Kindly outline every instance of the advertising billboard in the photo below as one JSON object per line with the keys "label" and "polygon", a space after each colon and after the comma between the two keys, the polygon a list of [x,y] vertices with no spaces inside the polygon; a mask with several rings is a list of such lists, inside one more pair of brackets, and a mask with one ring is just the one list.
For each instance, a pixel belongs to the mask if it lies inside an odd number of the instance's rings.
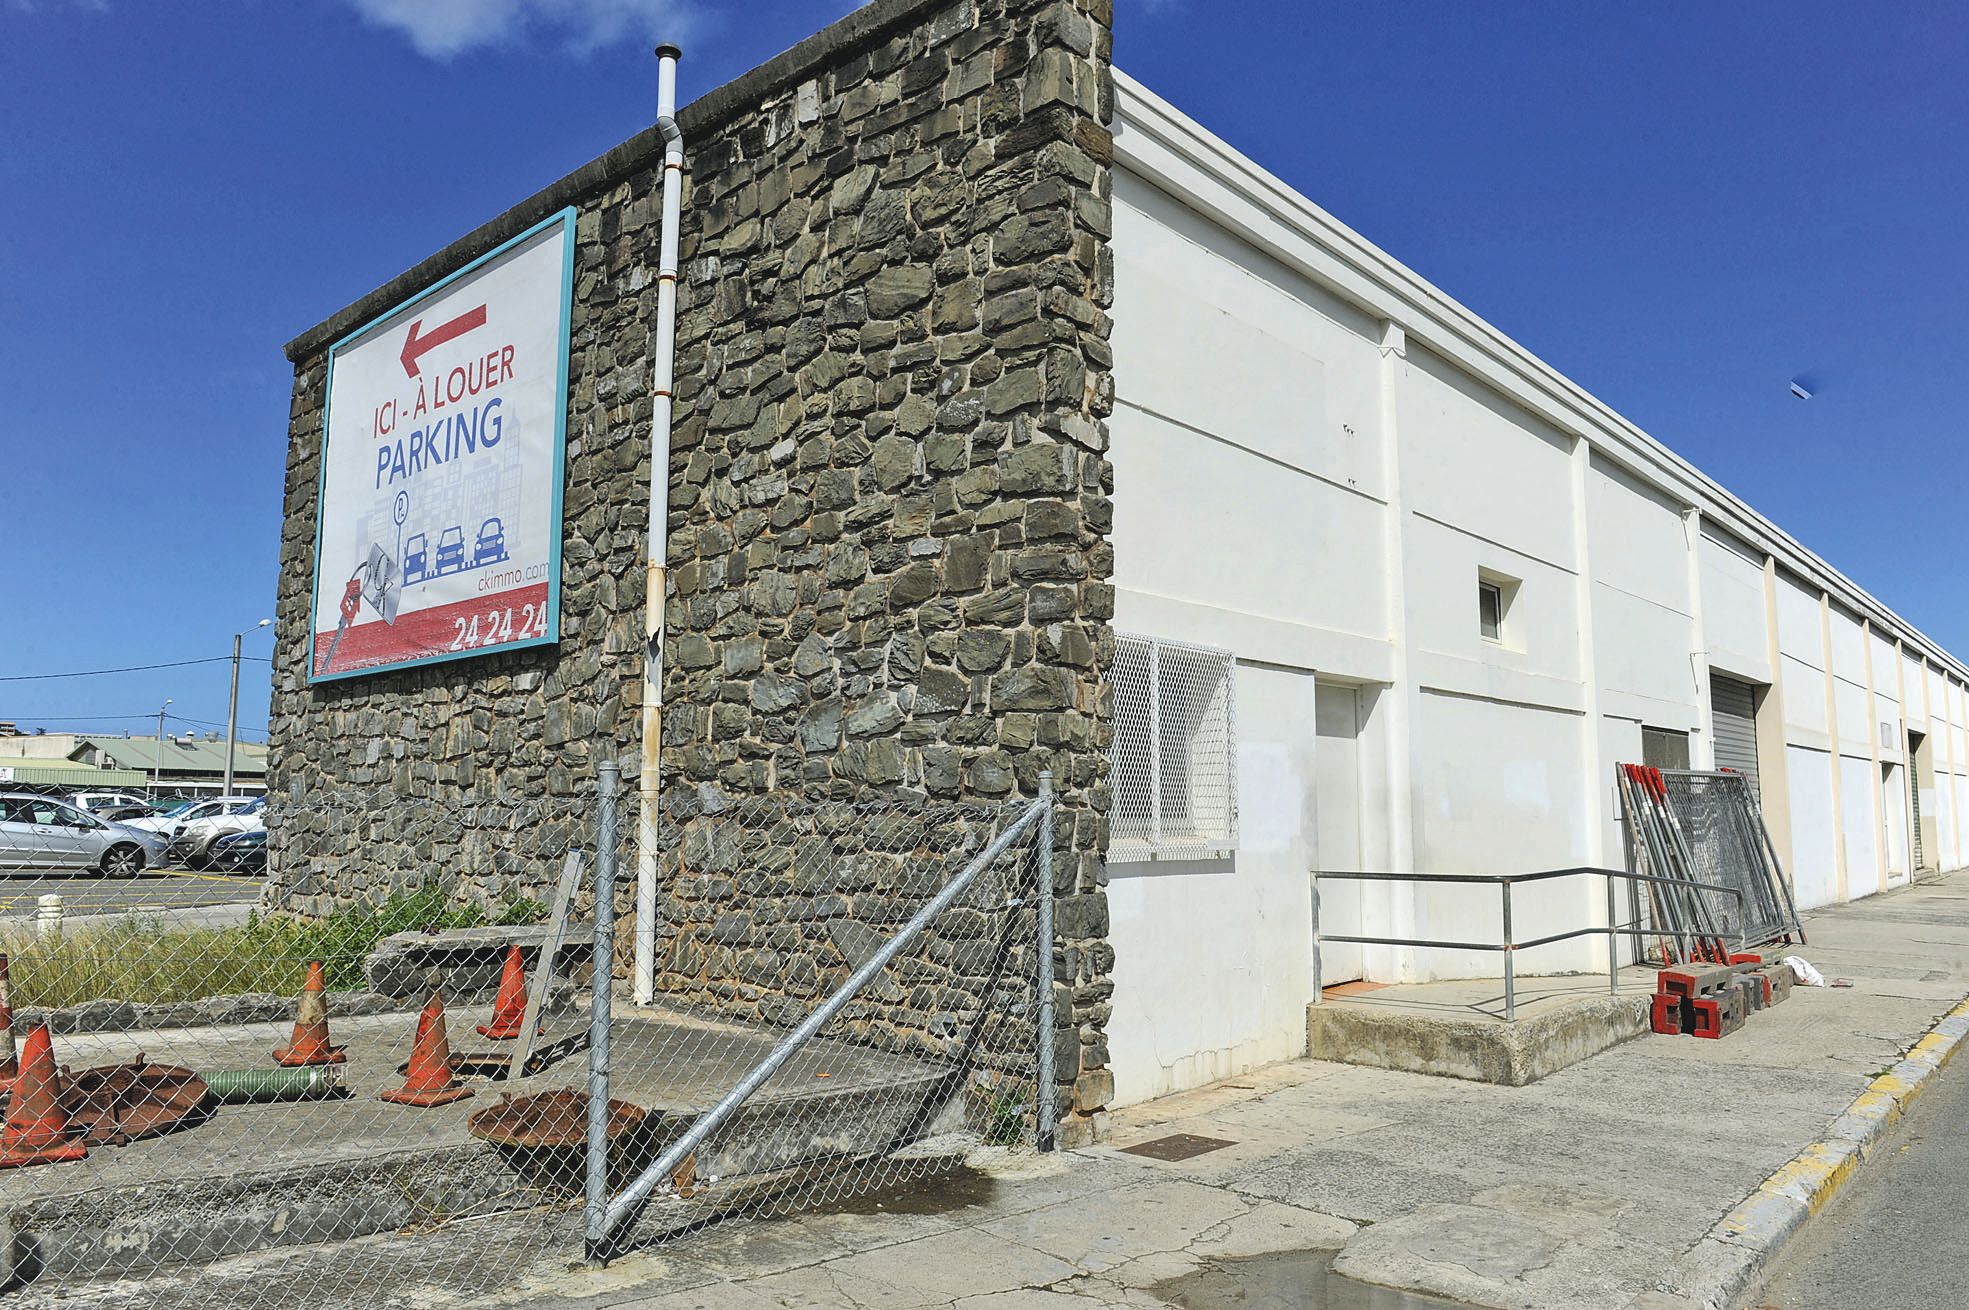
{"label": "advertising billboard", "polygon": [[569,327],[575,213],[567,208],[339,340],[329,351],[316,547],[310,678],[317,682],[557,641]]}

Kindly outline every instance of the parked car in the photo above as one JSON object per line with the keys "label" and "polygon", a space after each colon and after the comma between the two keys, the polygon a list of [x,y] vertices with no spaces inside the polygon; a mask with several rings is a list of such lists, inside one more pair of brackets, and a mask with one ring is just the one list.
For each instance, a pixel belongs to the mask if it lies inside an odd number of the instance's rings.
{"label": "parked car", "polygon": [[441,534],[436,550],[436,574],[441,575],[461,571],[465,566],[465,550],[461,526],[446,527]]}
{"label": "parked car", "polygon": [[156,833],[105,821],[73,805],[48,796],[30,793],[0,793],[0,869],[95,869],[109,876],[133,877],[164,860],[166,842]]}
{"label": "parked car", "polygon": [[235,814],[251,805],[257,804],[260,798],[244,796],[230,797],[186,802],[177,809],[163,809],[149,817],[127,820],[129,826],[159,834],[168,840],[175,837],[185,823],[205,818]]}
{"label": "parked car", "polygon": [[265,798],[255,798],[234,811],[187,819],[179,826],[166,851],[166,858],[194,870],[206,868],[210,861],[213,846],[220,838],[263,826],[262,813]]}
{"label": "parked car", "polygon": [[81,791],[70,794],[67,798],[68,802],[99,818],[114,822],[155,813],[155,807],[146,798],[125,792]]}
{"label": "parked car", "polygon": [[240,873],[263,873],[267,863],[266,843],[268,834],[263,826],[219,837],[211,846],[209,857],[209,867],[216,871]]}

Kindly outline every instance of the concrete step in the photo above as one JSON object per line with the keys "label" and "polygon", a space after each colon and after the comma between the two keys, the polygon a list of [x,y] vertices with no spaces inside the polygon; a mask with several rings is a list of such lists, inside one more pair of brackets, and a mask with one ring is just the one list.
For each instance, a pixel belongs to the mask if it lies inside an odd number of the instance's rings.
{"label": "concrete step", "polygon": [[1522,979],[1516,1022],[1503,1020],[1495,997],[1496,981],[1408,984],[1324,998],[1307,1009],[1307,1053],[1310,1058],[1521,1087],[1649,1031],[1648,994],[1635,988],[1653,983],[1651,972],[1644,982],[1624,977],[1621,992],[1609,995],[1604,979]]}

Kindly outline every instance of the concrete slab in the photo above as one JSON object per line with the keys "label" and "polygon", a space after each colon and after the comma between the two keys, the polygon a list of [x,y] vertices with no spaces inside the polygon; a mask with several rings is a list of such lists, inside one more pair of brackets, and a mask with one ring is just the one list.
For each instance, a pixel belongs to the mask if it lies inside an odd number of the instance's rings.
{"label": "concrete slab", "polygon": [[1508,1021],[1501,986],[1493,980],[1464,980],[1340,991],[1307,1007],[1308,1056],[1313,1058],[1521,1087],[1649,1031],[1647,995],[1654,989],[1653,970],[1628,969],[1618,978],[1618,989],[1610,992],[1604,975],[1523,978],[1518,981],[1514,1022]]}

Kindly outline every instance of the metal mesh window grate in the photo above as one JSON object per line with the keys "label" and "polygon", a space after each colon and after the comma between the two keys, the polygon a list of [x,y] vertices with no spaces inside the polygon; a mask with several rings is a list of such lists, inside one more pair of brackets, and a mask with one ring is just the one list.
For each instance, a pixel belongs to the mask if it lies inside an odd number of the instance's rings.
{"label": "metal mesh window grate", "polygon": [[1235,715],[1234,656],[1228,651],[1124,633],[1117,636],[1117,652],[1111,675],[1115,698],[1115,732],[1111,758],[1113,802],[1109,859],[1115,861],[1200,857],[1228,852],[1236,842]]}

